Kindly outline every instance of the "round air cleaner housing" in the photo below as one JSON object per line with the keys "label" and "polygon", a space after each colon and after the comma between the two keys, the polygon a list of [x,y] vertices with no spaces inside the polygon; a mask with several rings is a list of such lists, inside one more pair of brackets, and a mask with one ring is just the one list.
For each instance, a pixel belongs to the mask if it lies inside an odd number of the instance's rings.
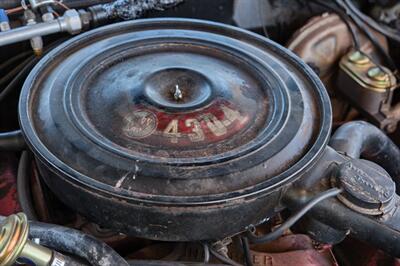
{"label": "round air cleaner housing", "polygon": [[35,154],[44,180],[62,201],[90,219],[106,227],[129,234],[153,239],[180,241],[222,238],[243,230],[250,224],[257,224],[276,210],[282,189],[295,180],[318,159],[328,140],[331,123],[330,103],[323,85],[307,66],[286,49],[253,33],[225,25],[203,21],[180,19],[150,19],[115,24],[82,34],[63,44],[44,57],[31,73],[24,85],[20,100],[20,123],[27,142]]}

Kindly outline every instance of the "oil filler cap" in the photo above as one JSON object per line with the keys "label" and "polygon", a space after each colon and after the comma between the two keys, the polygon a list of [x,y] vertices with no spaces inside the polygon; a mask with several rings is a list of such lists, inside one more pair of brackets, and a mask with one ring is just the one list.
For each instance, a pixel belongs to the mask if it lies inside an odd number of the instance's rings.
{"label": "oil filler cap", "polygon": [[338,196],[339,200],[348,207],[360,213],[370,215],[381,215],[386,213],[392,209],[394,201],[395,191],[395,184],[388,173],[380,166],[370,161],[359,159],[353,159],[340,166],[336,180],[338,186],[343,189],[343,193]]}

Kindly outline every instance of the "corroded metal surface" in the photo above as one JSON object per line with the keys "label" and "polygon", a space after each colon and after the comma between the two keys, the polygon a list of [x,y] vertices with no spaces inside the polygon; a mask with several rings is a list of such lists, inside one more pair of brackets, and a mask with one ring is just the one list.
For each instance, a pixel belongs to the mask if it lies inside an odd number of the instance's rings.
{"label": "corroded metal surface", "polygon": [[329,245],[323,245],[314,243],[309,236],[298,234],[289,234],[267,244],[254,246],[251,252],[254,266],[288,266],[303,265],[326,266],[336,266],[338,265],[332,251],[332,247]]}
{"label": "corroded metal surface", "polygon": [[[299,56],[316,71],[328,90],[332,104],[333,112],[333,118],[334,122],[342,122],[349,107],[347,101],[338,92],[336,81],[338,69],[338,64],[340,60],[353,46],[353,40],[348,28],[338,15],[330,13],[325,13],[321,15],[313,17],[302,27],[296,32],[286,46]],[[380,57],[373,45],[355,26],[352,26],[360,43],[360,50],[379,61]],[[374,36],[387,52],[388,46],[386,38],[382,35],[373,31]]]}

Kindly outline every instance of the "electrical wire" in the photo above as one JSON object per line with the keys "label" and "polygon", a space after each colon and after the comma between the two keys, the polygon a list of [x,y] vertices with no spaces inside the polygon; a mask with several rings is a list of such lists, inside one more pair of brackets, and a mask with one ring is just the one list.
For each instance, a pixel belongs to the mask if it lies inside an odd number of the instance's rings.
{"label": "electrical wire", "polygon": [[224,263],[233,266],[242,266],[242,265],[238,263],[227,257],[226,257],[219,253],[211,247],[209,245],[209,250],[212,255],[219,260]]}
{"label": "electrical wire", "polygon": [[345,24],[348,29],[348,30],[351,35],[353,41],[354,47],[356,50],[360,50],[360,42],[357,34],[355,30],[349,21],[349,17],[341,10],[339,10],[330,5],[325,2],[322,2],[318,0],[314,0],[313,2],[318,5],[325,8],[334,13],[338,15],[340,18]]}
{"label": "electrical wire", "polygon": [[389,67],[393,72],[397,73],[397,68],[395,64],[388,53],[385,50],[382,46],[377,40],[375,36],[373,36],[369,29],[368,29],[366,24],[365,24],[355,15],[353,13],[348,7],[343,0],[335,0],[335,3],[347,13],[348,15],[357,26],[365,35],[368,39],[374,46],[378,52],[383,58],[387,67]]}
{"label": "electrical wire", "polygon": [[347,0],[345,0],[344,3],[352,14],[352,15],[356,16],[366,24],[368,25],[375,30],[385,36],[397,42],[400,42],[400,35],[399,31],[392,29],[388,27],[384,27],[379,24],[374,20],[361,12],[351,1]]}
{"label": "electrical wire", "polygon": [[19,64],[10,71],[8,71],[6,75],[3,76],[0,80],[0,87],[1,87],[9,81],[23,69],[26,64],[30,62],[33,58],[34,57],[31,57],[27,59],[26,60]]}
{"label": "electrical wire", "polygon": [[11,81],[0,93],[0,102],[4,100],[11,92],[15,90],[15,88],[19,85],[21,81],[25,80],[25,79],[31,70],[34,66],[34,65],[40,60],[36,57],[32,59],[25,65],[23,67],[20,71]]}
{"label": "electrical wire", "polygon": [[[21,70],[19,72],[1,92],[0,90],[0,102],[4,100],[12,91],[14,91],[21,81],[24,81],[32,69],[41,58],[39,57],[31,57],[24,61],[21,65],[23,66]],[[45,55],[47,53],[62,42],[66,40],[66,38],[63,38],[59,40],[52,43],[44,49],[44,50]]]}
{"label": "electrical wire", "polygon": [[276,230],[272,232],[262,236],[257,236],[252,232],[248,231],[247,236],[252,243],[256,244],[260,244],[269,242],[277,239],[283,235],[285,231],[291,227],[309,211],[319,203],[324,200],[338,195],[343,191],[338,188],[332,188],[317,195],[312,199],[303,207],[292,216],[279,226]]}
{"label": "electrical wire", "polygon": [[24,51],[26,52],[22,52],[16,55],[4,62],[5,63],[0,64],[0,72],[3,72],[11,66],[15,64],[20,61],[20,60],[25,58],[30,55],[32,55],[32,51]]}
{"label": "electrical wire", "polygon": [[241,237],[241,241],[243,246],[244,256],[246,264],[246,266],[253,266],[253,262],[252,261],[250,249],[249,242],[247,237]]}
{"label": "electrical wire", "polygon": [[209,262],[210,258],[210,253],[209,246],[205,243],[203,243],[202,246],[203,246],[204,256],[203,262],[206,264]]}

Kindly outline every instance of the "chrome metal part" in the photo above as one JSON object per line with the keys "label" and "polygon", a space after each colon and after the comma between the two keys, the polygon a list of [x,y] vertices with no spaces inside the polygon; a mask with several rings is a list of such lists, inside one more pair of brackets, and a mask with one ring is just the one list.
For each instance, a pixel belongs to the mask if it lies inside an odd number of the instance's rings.
{"label": "chrome metal part", "polygon": [[29,0],[30,5],[32,9],[37,9],[39,7],[48,5],[55,4],[56,1],[54,0]]}
{"label": "chrome metal part", "polygon": [[79,14],[76,10],[67,10],[64,15],[64,16],[51,21],[21,27],[4,32],[0,32],[0,46],[3,46],[31,39],[35,37],[48,35],[61,32],[67,32],[71,34],[79,33],[82,28],[81,20]]}

